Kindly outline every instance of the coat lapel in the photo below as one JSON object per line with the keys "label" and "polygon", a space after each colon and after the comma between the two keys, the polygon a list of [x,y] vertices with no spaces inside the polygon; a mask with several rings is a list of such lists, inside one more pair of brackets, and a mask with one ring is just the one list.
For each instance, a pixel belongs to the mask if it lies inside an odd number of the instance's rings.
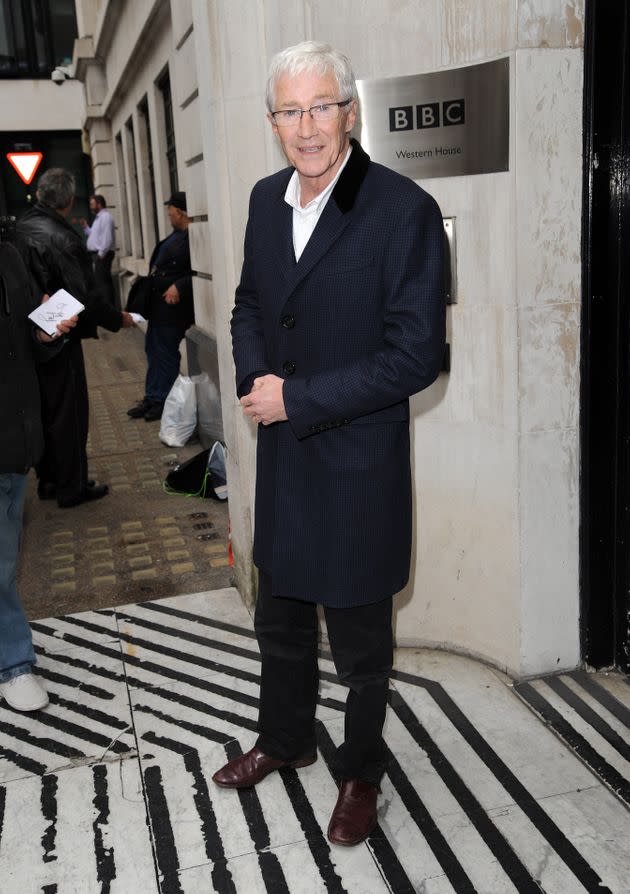
{"label": "coat lapel", "polygon": [[279,270],[287,280],[291,278],[296,264],[293,245],[292,226],[292,207],[284,200],[285,186],[272,208],[271,231],[273,235]]}
{"label": "coat lapel", "polygon": [[[277,221],[278,232],[282,234],[279,244],[280,252],[285,252],[281,269],[287,273],[286,284],[279,297],[280,310],[300,282],[304,279],[335,243],[352,219],[351,211],[370,164],[370,159],[355,139],[351,140],[353,149],[352,153],[297,264],[294,257],[292,231],[292,209],[284,200],[284,191],[282,198],[284,209],[282,222]],[[286,258],[287,246],[291,259],[290,265]]]}

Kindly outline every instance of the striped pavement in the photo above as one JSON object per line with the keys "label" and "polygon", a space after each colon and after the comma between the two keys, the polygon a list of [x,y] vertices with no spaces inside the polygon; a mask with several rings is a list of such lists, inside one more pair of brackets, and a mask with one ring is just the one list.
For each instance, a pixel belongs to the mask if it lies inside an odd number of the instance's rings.
{"label": "striped pavement", "polygon": [[470,659],[432,651],[398,650],[385,731],[391,758],[379,801],[379,826],[366,843],[350,850],[328,845],[325,833],[337,790],[329,768],[333,751],[342,738],[345,689],[338,683],[329,654],[322,650],[318,727],[319,760],[310,767],[273,774],[254,790],[237,792],[215,788],[210,778],[215,769],[253,744],[257,709],[259,657],[250,619],[235,589],[226,589],[33,622],[40,671],[52,697],[48,710],[27,717],[0,705],[0,894],[198,894],[202,892],[395,894],[507,894],[511,892],[630,894],[630,685],[621,675],[575,673],[512,685],[507,677]]}

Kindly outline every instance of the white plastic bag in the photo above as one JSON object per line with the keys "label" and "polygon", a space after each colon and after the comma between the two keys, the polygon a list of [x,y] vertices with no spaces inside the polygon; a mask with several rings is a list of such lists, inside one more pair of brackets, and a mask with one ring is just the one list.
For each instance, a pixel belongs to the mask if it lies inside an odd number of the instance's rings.
{"label": "white plastic bag", "polygon": [[159,435],[161,441],[171,447],[183,447],[194,433],[197,422],[197,407],[195,383],[191,377],[179,375],[172,387],[164,404]]}

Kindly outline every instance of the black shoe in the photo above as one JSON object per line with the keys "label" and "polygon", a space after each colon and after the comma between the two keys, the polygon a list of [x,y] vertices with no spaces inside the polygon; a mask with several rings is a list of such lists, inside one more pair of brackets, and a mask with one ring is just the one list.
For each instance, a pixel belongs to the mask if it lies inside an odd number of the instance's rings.
{"label": "black shoe", "polygon": [[[50,500],[55,499],[57,494],[56,485],[52,482],[44,482],[40,480],[38,484],[37,491],[39,499],[44,500]],[[87,488],[94,488],[96,482],[90,478],[87,482]]]}
{"label": "black shoe", "polygon": [[108,485],[97,485],[93,483],[90,486],[89,482],[88,485],[82,493],[78,495],[67,497],[58,497],[57,501],[60,508],[69,508],[85,502],[97,500],[102,498],[108,494],[109,490]]}
{"label": "black shoe", "polygon": [[163,411],[163,403],[152,402],[151,404],[144,414],[144,419],[148,422],[157,420],[161,419]]}
{"label": "black shoe", "polygon": [[127,411],[127,415],[133,418],[142,418],[152,405],[154,403],[145,397],[141,400],[134,406]]}

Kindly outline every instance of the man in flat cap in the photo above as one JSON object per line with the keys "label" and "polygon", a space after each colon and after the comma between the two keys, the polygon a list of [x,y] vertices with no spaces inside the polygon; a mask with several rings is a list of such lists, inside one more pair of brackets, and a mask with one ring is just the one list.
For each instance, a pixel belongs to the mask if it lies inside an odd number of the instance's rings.
{"label": "man in flat cap", "polygon": [[181,358],[179,347],[187,329],[194,321],[193,292],[188,230],[190,219],[187,214],[186,194],[180,191],[173,193],[166,203],[168,217],[173,230],[170,235],[156,245],[151,257],[149,276],[147,280],[148,296],[147,309],[148,325],[145,342],[145,350],[148,362],[144,397],[134,406],[127,411],[130,417],[153,421],[161,418],[164,402],[179,373]]}

